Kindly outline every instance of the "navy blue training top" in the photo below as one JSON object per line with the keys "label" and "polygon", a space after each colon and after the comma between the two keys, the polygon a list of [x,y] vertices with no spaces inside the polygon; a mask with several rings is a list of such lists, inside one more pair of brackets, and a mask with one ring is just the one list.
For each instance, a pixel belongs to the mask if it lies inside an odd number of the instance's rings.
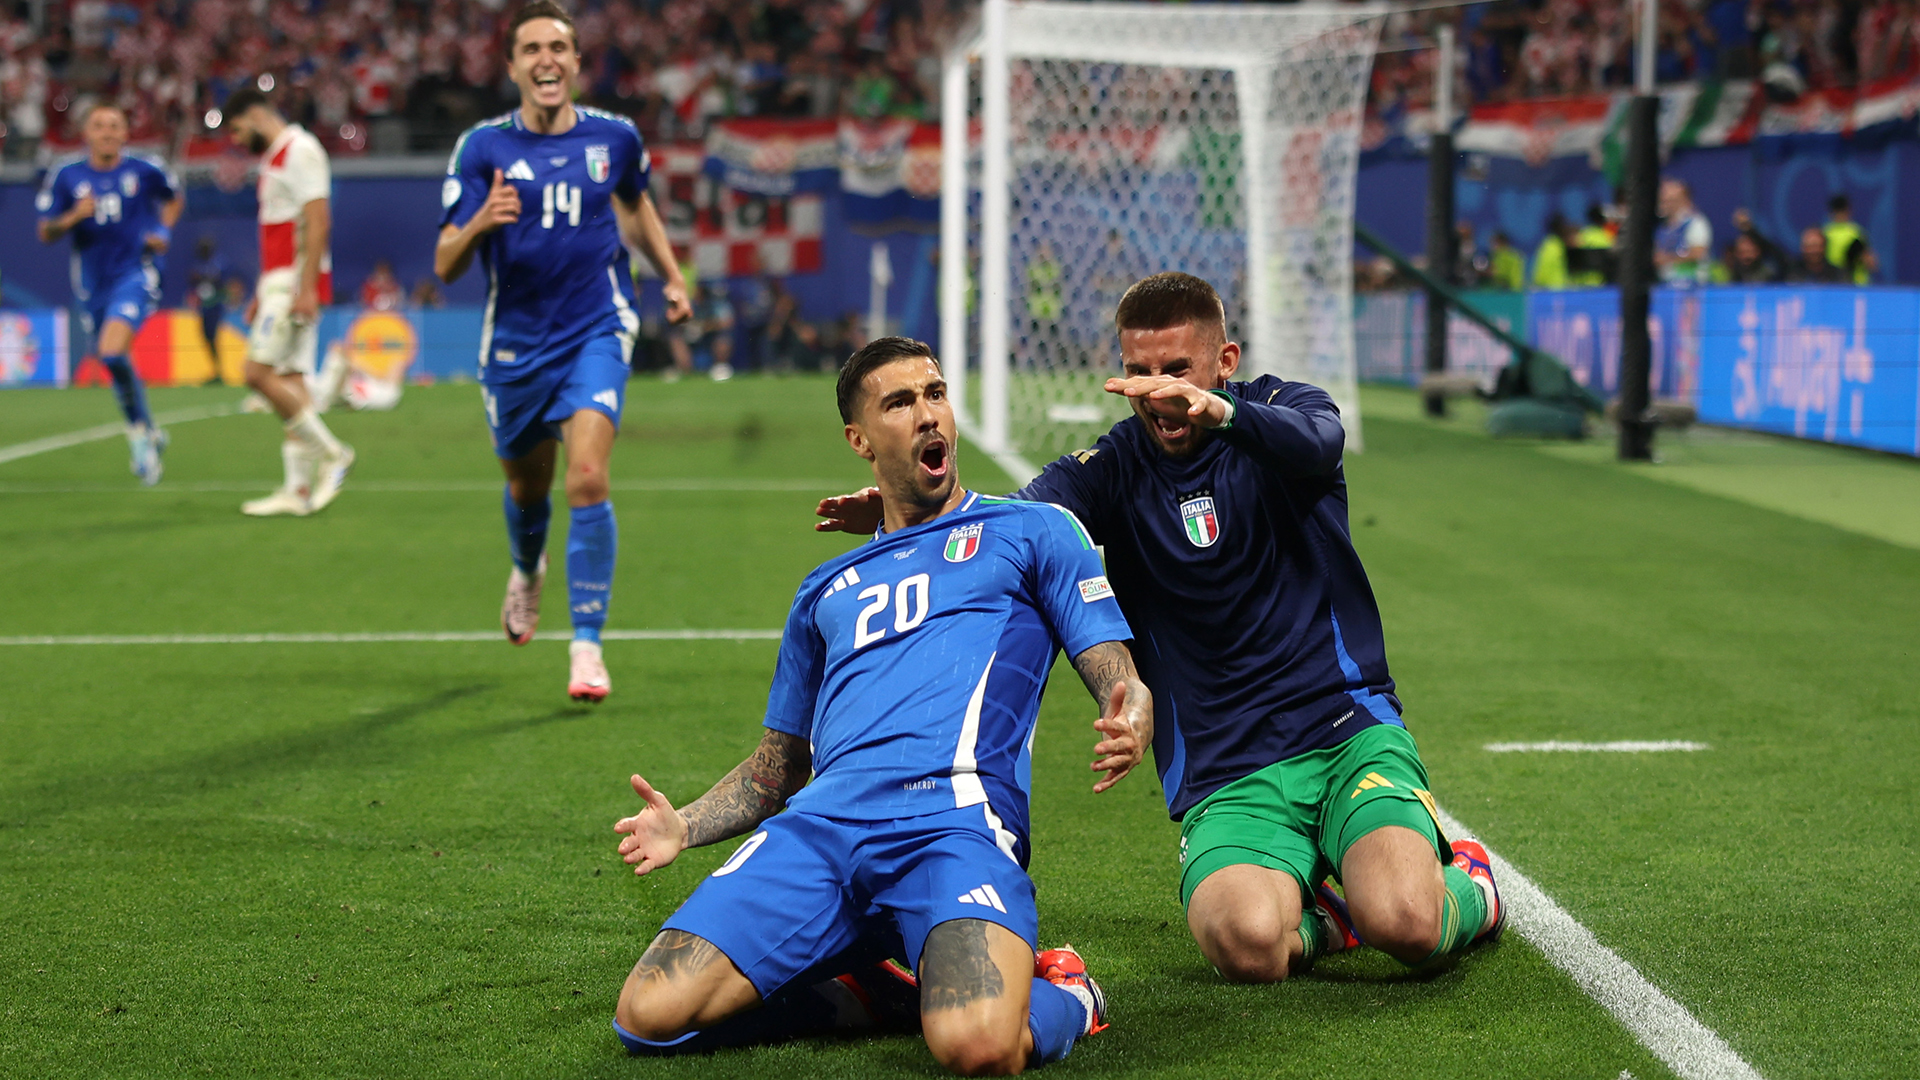
{"label": "navy blue training top", "polygon": [[1264,376],[1227,386],[1238,408],[1232,428],[1216,431],[1198,453],[1185,459],[1164,455],[1135,416],[1122,420],[1091,449],[1061,457],[1014,497],[1056,503],[1074,512],[1104,548],[1108,575],[1134,636],[1136,665],[1155,698],[1155,757],[1171,815],[1176,818],[1217,789],[1281,760],[1334,745],[1376,723],[1403,726],[1386,660],[1380,615],[1364,569],[1351,541],[1342,458],[1344,431],[1331,396],[1311,385]]}

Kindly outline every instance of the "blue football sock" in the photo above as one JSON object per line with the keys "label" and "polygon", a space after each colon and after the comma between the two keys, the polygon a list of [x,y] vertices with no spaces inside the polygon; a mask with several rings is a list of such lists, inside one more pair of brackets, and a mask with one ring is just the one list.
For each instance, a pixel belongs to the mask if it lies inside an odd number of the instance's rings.
{"label": "blue football sock", "polygon": [[523,508],[514,503],[509,488],[502,497],[512,560],[517,567],[530,576],[534,573],[545,547],[551,514],[551,498],[543,498],[532,506]]}
{"label": "blue football sock", "polygon": [[567,570],[570,610],[575,631],[574,639],[598,642],[607,617],[617,544],[617,529],[611,501],[605,501],[589,506],[572,508],[567,548]]}
{"label": "blue football sock", "polygon": [[1030,1002],[1029,1028],[1034,1042],[1031,1064],[1037,1065],[1062,1060],[1068,1056],[1075,1040],[1087,1029],[1087,1010],[1077,996],[1043,979],[1034,977]]}
{"label": "blue football sock", "polygon": [[112,378],[117,399],[126,421],[130,424],[153,426],[142,384],[135,373],[126,354],[102,357],[101,362]]}

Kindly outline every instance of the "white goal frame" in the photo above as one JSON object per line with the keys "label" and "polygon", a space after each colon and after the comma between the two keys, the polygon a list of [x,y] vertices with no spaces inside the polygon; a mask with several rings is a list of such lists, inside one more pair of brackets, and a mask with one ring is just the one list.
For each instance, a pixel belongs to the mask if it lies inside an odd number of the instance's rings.
{"label": "white goal frame", "polygon": [[[1016,448],[1009,422],[1011,60],[1035,59],[1231,70],[1239,93],[1277,94],[1279,77],[1299,56],[1339,56],[1364,63],[1356,102],[1333,115],[1311,120],[1325,137],[1346,141],[1357,156],[1367,77],[1387,5],[1314,2],[1293,4],[1074,2],[1070,0],[985,0],[978,31],[949,50],[943,60],[941,250],[939,287],[940,345],[952,398],[972,436],[988,451],[1005,455]],[[1322,253],[1323,266],[1310,284],[1304,258],[1279,236],[1281,141],[1288,120],[1269,108],[1239,108],[1247,250],[1243,373],[1312,381],[1330,393],[1343,412],[1349,448],[1359,449],[1360,429],[1352,322],[1351,228],[1356,170],[1349,165],[1322,199],[1320,244],[1326,247],[1329,220],[1344,234],[1337,254]],[[977,352],[969,348],[967,301],[971,64],[979,60],[980,137],[979,332]],[[979,356],[979,415],[969,407],[967,356]],[[1320,311],[1299,310],[1310,291]],[[1300,324],[1318,320],[1310,333]]]}

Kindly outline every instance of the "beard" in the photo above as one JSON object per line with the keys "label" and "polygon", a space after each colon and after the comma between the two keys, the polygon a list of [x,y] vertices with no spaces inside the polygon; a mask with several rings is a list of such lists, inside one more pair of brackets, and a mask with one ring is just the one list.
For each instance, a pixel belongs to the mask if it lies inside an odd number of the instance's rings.
{"label": "beard", "polygon": [[254,155],[263,155],[271,143],[260,132],[248,132],[246,139],[247,149]]}

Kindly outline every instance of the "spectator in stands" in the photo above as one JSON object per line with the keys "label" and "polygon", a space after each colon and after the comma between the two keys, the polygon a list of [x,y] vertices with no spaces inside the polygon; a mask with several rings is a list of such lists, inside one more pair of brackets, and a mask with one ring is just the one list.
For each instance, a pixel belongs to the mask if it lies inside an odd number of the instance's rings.
{"label": "spectator in stands", "polygon": [[1829,218],[1823,229],[1828,261],[1842,271],[1842,280],[1861,285],[1868,284],[1872,274],[1878,271],[1878,259],[1870,247],[1863,231],[1852,221],[1850,198],[1844,194],[1835,194],[1828,201]]}
{"label": "spectator in stands", "polygon": [[188,303],[199,312],[203,334],[210,355],[215,358],[215,371],[208,384],[220,382],[218,358],[218,330],[226,316],[226,283],[230,273],[225,260],[220,255],[213,235],[204,233],[197,239],[195,248],[196,260],[188,274]]}
{"label": "spectator in stands", "polygon": [[1737,235],[1748,237],[1759,251],[1762,262],[1766,264],[1771,273],[1773,281],[1782,281],[1786,279],[1790,264],[1790,260],[1782,248],[1760,232],[1750,212],[1745,208],[1737,208],[1732,214],[1732,223]]}
{"label": "spectator in stands", "polygon": [[1655,233],[1654,262],[1661,281],[1675,285],[1705,284],[1709,278],[1712,229],[1706,218],[1695,209],[1688,183],[1675,177],[1661,181],[1658,194],[1658,205],[1661,221]]}
{"label": "spectator in stands", "polygon": [[1488,261],[1489,265],[1486,284],[1489,288],[1507,291],[1520,291],[1526,287],[1526,259],[1513,245],[1509,236],[1503,231],[1495,231],[1492,238],[1492,245]]}
{"label": "spectator in stands", "polygon": [[381,259],[376,261],[373,269],[362,285],[360,299],[362,307],[370,310],[391,311],[401,307],[406,296],[389,260]]}
{"label": "spectator in stands", "polygon": [[417,281],[410,296],[410,307],[423,310],[440,309],[446,305],[437,278],[427,274]]}
{"label": "spectator in stands", "polygon": [[1789,281],[1802,284],[1836,284],[1844,282],[1843,270],[1829,262],[1825,237],[1821,229],[1809,227],[1801,235],[1801,257],[1794,265],[1788,277]]}
{"label": "spectator in stands", "polygon": [[1612,283],[1616,273],[1616,260],[1614,256],[1614,232],[1608,226],[1605,210],[1597,203],[1589,204],[1584,225],[1574,234],[1569,255],[1569,284],[1578,287],[1597,287]]}
{"label": "spectator in stands", "polygon": [[1772,284],[1781,280],[1778,271],[1765,257],[1753,234],[1737,232],[1724,258],[1724,280],[1734,284]]}
{"label": "spectator in stands", "polygon": [[1556,212],[1549,219],[1546,236],[1535,252],[1531,277],[1531,285],[1537,289],[1559,290],[1569,287],[1568,249],[1573,236],[1572,226],[1565,216]]}
{"label": "spectator in stands", "polygon": [[680,327],[669,328],[668,344],[673,360],[675,376],[691,373],[702,360],[714,381],[726,381],[734,375],[731,363],[734,345],[735,312],[726,294],[724,283],[716,285],[706,278],[698,278],[694,289],[692,318]]}
{"label": "spectator in stands", "polygon": [[1479,288],[1486,280],[1489,270],[1489,256],[1478,249],[1475,226],[1470,219],[1460,219],[1456,224],[1456,250],[1453,267],[1452,284],[1464,289]]}

